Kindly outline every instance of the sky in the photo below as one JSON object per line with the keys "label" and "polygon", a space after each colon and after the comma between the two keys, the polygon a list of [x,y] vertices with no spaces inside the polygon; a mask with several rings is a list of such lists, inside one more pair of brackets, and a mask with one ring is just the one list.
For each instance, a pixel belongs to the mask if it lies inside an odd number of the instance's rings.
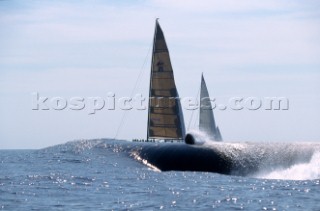
{"label": "sky", "polygon": [[[182,0],[170,1],[166,0],[108,1],[14,1],[0,0],[0,149],[36,149],[81,139],[114,138],[130,140],[136,138],[146,138],[147,128],[147,110],[134,109],[123,111],[118,104],[113,111],[108,104],[113,92],[117,103],[121,97],[130,97],[140,93],[144,96],[148,96],[152,44],[155,22],[157,17],[164,32],[169,50],[176,83],[180,97],[196,97],[200,86],[201,73],[203,72],[211,97],[216,99],[217,104],[226,104],[233,98],[254,98],[263,100],[268,97],[282,97],[288,99],[289,109],[285,110],[247,109],[238,110],[226,109],[214,109],[215,118],[225,141],[281,142],[320,141],[320,1],[310,0],[303,1],[293,0],[227,0],[223,1],[213,0]],[[183,109],[187,129],[191,130],[197,127],[197,111]],[[84,98],[85,108],[80,110],[70,106],[75,98]],[[58,110],[53,99],[64,99],[67,103],[67,108]],[[103,109],[92,112],[94,106],[100,107],[101,101],[93,99],[104,99],[106,103]],[[35,97],[49,98],[44,105]]]}

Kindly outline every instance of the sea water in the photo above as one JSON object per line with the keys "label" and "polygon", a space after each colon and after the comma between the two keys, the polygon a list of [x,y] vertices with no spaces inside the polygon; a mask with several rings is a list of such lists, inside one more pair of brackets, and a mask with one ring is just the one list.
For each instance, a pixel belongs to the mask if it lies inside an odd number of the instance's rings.
{"label": "sea water", "polygon": [[[290,167],[256,172],[246,177],[225,175],[205,172],[181,172],[177,171],[161,172],[153,169],[123,152],[124,142],[101,139],[76,141],[39,150],[0,150],[0,210],[169,210],[287,210],[320,210],[320,152],[315,150],[308,161],[293,163]],[[307,142],[308,147],[313,145]]]}

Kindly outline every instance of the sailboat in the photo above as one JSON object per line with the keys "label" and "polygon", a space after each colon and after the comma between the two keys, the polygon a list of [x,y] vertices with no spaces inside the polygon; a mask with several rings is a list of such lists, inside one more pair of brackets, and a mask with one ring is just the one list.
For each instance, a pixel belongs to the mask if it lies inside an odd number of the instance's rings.
{"label": "sailboat", "polygon": [[200,100],[199,129],[202,132],[206,133],[209,137],[215,141],[222,141],[222,137],[220,132],[219,127],[216,126],[212,109],[212,106],[205,80],[204,79],[203,75],[202,73],[201,81]]}
{"label": "sailboat", "polygon": [[150,79],[149,96],[148,116],[147,141],[153,141],[157,140],[166,142],[169,141],[177,141],[179,142],[184,140],[185,130],[183,114],[178,92],[175,83],[172,65],[171,64],[169,52],[163,32],[157,18],[155,26],[155,30],[153,44],[152,58]]}
{"label": "sailboat", "polygon": [[[197,144],[197,134],[189,133],[184,137],[187,144],[175,143],[166,144],[166,143],[153,144],[137,143],[126,143],[120,146],[115,144],[117,151],[123,151],[138,161],[151,168],[163,171],[193,171],[212,172],[233,175],[250,175],[260,171],[262,167],[266,166],[266,162],[281,167],[289,167],[293,165],[292,160],[302,160],[297,157],[292,157],[290,152],[286,159],[271,159],[273,150],[269,145],[264,145],[246,144],[239,148],[239,143],[217,144]],[[153,48],[150,82],[148,118],[148,131],[147,135],[148,141],[161,140],[167,141],[172,140],[182,141],[185,133],[182,111],[172,69],[168,48],[162,30],[157,20],[156,23]],[[222,140],[220,131],[215,122],[208,90],[202,74],[201,80],[199,129],[210,136],[213,140],[218,141]],[[262,157],[256,155],[262,150],[269,153],[263,153]],[[295,155],[302,153],[294,153]]]}
{"label": "sailboat", "polygon": [[[203,75],[202,73],[201,80],[200,94],[199,123],[199,130],[207,136],[208,136],[210,140],[217,141],[222,141],[222,138],[219,127],[217,127],[214,119],[214,115],[212,110],[212,106],[205,80]],[[204,143],[204,139],[207,139],[207,137],[204,138],[203,135],[193,132],[189,132],[185,137],[185,143],[188,144],[202,144]]]}

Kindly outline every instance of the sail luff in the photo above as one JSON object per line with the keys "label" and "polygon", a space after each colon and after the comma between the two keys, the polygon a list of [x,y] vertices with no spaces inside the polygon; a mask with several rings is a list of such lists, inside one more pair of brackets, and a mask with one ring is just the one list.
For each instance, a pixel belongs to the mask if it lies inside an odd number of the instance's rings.
{"label": "sail luff", "polygon": [[148,114],[147,131],[147,140],[149,140],[149,135],[150,119],[150,109],[151,99],[152,95],[151,97],[152,91],[151,93],[152,84],[153,70],[152,72],[154,59],[155,44],[157,31],[158,19],[156,19],[155,29],[153,41],[152,59],[151,64],[150,81],[149,84],[149,93]]}
{"label": "sail luff", "polygon": [[217,127],[216,130],[216,139],[214,140],[218,141],[222,141],[222,138],[219,127]]}
{"label": "sail luff", "polygon": [[181,103],[178,92],[177,91],[177,95],[179,99],[177,103],[178,104],[179,112],[180,122],[181,128],[182,138],[183,140],[186,134],[186,130],[185,127],[184,118],[183,116]]}
{"label": "sail luff", "polygon": [[173,71],[167,46],[163,33],[158,21],[156,21],[156,26],[155,30],[151,69],[149,94],[148,127],[147,138],[162,139],[183,139],[185,131],[182,111],[178,94],[175,84]]}

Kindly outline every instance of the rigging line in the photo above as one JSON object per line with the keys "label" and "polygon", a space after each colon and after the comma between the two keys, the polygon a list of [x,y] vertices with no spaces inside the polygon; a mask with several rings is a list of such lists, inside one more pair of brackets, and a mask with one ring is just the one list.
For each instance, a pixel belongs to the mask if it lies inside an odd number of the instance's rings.
{"label": "rigging line", "polygon": [[[190,126],[193,119],[194,111],[197,109],[193,109],[195,110],[192,110],[192,112],[188,125],[188,131],[190,128]],[[200,86],[197,93],[196,99],[198,99],[200,92],[201,88],[201,84]],[[199,105],[200,107],[200,103],[199,101]]]}
{"label": "rigging line", "polygon": [[[199,130],[199,121],[194,121],[193,129],[194,128],[198,128]],[[196,113],[196,115],[195,119],[198,120],[199,120],[200,112],[200,102],[199,105],[199,112]]]}
{"label": "rigging line", "polygon": [[139,86],[139,83],[143,74],[144,74],[144,70],[145,70],[144,68],[147,61],[147,59],[149,55],[151,47],[151,45],[150,45],[146,56],[143,64],[141,68],[140,72],[136,81],[135,85],[131,94],[131,98],[132,98],[134,93]]}
{"label": "rigging line", "polygon": [[[148,55],[149,57],[150,50],[152,45],[150,45],[146,56],[144,60],[143,64],[141,68],[138,76],[132,91],[130,97],[131,98],[132,98],[134,93],[138,87],[140,81],[142,76],[144,73],[145,68],[144,68],[147,61]],[[116,139],[121,130],[124,123],[124,121],[126,118],[127,110],[124,110],[123,114],[122,115],[120,123],[118,127],[115,135],[113,139]]]}

